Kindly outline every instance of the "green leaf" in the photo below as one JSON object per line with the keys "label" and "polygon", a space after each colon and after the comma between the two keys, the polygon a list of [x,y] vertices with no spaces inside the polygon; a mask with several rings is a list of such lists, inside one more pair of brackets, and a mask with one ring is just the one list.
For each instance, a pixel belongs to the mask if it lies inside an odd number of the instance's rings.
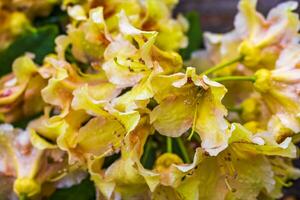
{"label": "green leaf", "polygon": [[200,17],[198,13],[196,12],[190,12],[185,15],[185,16],[189,23],[189,29],[187,33],[188,41],[188,46],[184,49],[182,49],[181,48],[180,53],[184,60],[186,60],[190,58],[192,53],[193,52],[201,47],[203,42],[203,34],[201,28],[200,21]]}
{"label": "green leaf", "polygon": [[27,32],[19,37],[6,49],[0,53],[0,76],[11,72],[11,67],[13,62],[17,57],[22,56],[25,52],[30,52],[35,54],[35,62],[41,64],[45,56],[50,53],[54,51],[55,44],[54,41],[58,34],[58,30],[57,26],[53,25],[50,25],[38,28],[31,32]]}
{"label": "green leaf", "polygon": [[51,24],[51,25],[55,24],[56,25],[60,28],[60,33],[65,33],[66,27],[69,22],[69,18],[67,13],[66,10],[62,10],[60,5],[58,4],[56,4],[53,8],[49,16],[44,16],[36,17],[33,22],[33,23],[35,27],[39,27]]}
{"label": "green leaf", "polygon": [[38,113],[32,116],[27,117],[12,123],[13,126],[17,128],[26,129],[26,128],[30,121],[31,121],[43,115],[43,112],[39,112],[41,113]]}
{"label": "green leaf", "polygon": [[[158,147],[155,141],[154,142],[154,137],[152,134],[147,140],[147,141],[144,147],[144,152],[141,158],[141,162],[143,166],[147,169],[152,169],[154,165],[156,158],[156,152],[158,149]],[[164,140],[164,137],[163,138]]]}
{"label": "green leaf", "polygon": [[67,188],[59,189],[55,191],[49,199],[50,200],[95,200],[96,198],[95,194],[96,194],[94,183],[87,178],[88,179],[83,180],[80,184],[72,186],[73,187]]}
{"label": "green leaf", "polygon": [[106,157],[105,156],[104,162],[102,168],[102,169],[106,169],[107,168],[122,156],[121,155],[119,152],[118,154],[114,154],[110,156]]}
{"label": "green leaf", "polygon": [[72,49],[71,45],[69,45],[66,50],[65,55],[66,59],[69,63],[77,65],[82,72],[86,72],[86,70],[91,66],[88,64],[86,64],[79,61],[73,56]]}

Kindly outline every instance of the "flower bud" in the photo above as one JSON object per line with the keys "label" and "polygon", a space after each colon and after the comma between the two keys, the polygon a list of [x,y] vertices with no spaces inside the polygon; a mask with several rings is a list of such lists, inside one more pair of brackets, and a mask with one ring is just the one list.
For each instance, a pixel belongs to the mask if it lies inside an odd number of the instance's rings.
{"label": "flower bud", "polygon": [[241,105],[242,109],[242,113],[241,113],[243,121],[248,121],[255,120],[257,117],[260,111],[259,112],[258,101],[253,98],[248,98],[250,99],[246,99]]}
{"label": "flower bud", "polygon": [[254,45],[247,41],[245,41],[241,43],[238,50],[243,57],[243,59],[242,63],[246,66],[252,68],[256,67],[259,63],[261,59],[260,49],[254,46]]}
{"label": "flower bud", "polygon": [[10,27],[13,34],[16,35],[20,34],[24,31],[24,27],[25,29],[30,27],[30,23],[24,13],[16,12],[12,14],[10,22]]}
{"label": "flower bud", "polygon": [[18,195],[25,194],[29,197],[33,196],[38,193],[40,192],[41,188],[40,184],[35,181],[35,180],[28,178],[19,178],[15,180],[14,185],[14,190]]}
{"label": "flower bud", "polygon": [[244,127],[253,133],[254,133],[258,132],[259,128],[259,123],[256,121],[250,121],[246,123],[245,122]]}
{"label": "flower bud", "polygon": [[156,161],[155,165],[155,169],[159,172],[165,171],[166,170],[173,164],[182,164],[183,162],[181,158],[175,154],[169,153],[165,153],[159,157]]}
{"label": "flower bud", "polygon": [[256,79],[256,80],[254,84],[255,89],[256,89],[260,92],[264,93],[270,90],[271,86],[271,72],[268,70],[264,69],[260,69],[255,73]]}

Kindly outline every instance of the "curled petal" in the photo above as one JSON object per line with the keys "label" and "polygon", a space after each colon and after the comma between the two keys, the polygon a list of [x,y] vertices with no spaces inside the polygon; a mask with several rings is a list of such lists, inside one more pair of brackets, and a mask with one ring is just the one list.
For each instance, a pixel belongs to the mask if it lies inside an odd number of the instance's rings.
{"label": "curled petal", "polygon": [[193,120],[193,112],[195,108],[195,103],[193,103],[193,100],[190,100],[183,96],[172,96],[165,99],[151,112],[150,116],[151,122],[154,126],[160,133],[164,135],[173,137],[177,137],[181,135],[187,131],[191,127]]}
{"label": "curled petal", "polygon": [[121,145],[123,139],[126,133],[126,131],[123,126],[120,122],[114,119],[110,119],[102,117],[95,117],[89,121],[86,125],[79,129],[78,136],[77,150],[84,154],[91,154],[97,156],[104,154],[110,151],[115,151],[119,149]]}
{"label": "curled petal", "polygon": [[222,100],[224,96],[227,91],[225,87],[204,77],[205,83],[210,86],[209,89],[204,92],[198,103],[197,110],[197,117],[195,129],[200,136],[202,141],[201,146],[211,155],[217,155],[221,151],[225,149],[228,145],[228,139],[230,136],[230,132],[228,129],[228,123],[225,118],[227,114],[227,110],[222,104]]}

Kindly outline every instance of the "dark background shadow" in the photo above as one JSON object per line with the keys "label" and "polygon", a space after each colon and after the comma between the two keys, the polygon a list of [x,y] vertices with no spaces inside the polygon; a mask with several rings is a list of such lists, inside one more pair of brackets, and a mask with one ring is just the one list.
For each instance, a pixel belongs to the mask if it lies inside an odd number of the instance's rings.
{"label": "dark background shadow", "polygon": [[[196,11],[200,13],[202,27],[204,31],[223,32],[227,32],[233,28],[233,20],[235,15],[237,11],[237,6],[238,0],[181,0],[175,12],[182,12],[184,13],[190,11]],[[273,7],[277,5],[277,4],[281,2],[285,2],[288,0],[258,0],[258,10],[265,14]],[[298,9],[298,13],[300,13],[300,9]],[[300,4],[300,0],[296,0],[299,2]]]}

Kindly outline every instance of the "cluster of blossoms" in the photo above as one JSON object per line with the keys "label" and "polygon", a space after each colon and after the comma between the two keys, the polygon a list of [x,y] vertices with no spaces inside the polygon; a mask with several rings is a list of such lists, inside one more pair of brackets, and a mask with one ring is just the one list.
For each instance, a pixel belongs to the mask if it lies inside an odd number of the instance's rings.
{"label": "cluster of blossoms", "polygon": [[[235,19],[235,30],[225,34],[205,34],[206,49],[195,53],[187,63],[194,67],[186,67],[177,51],[187,45],[186,32],[189,26],[185,18],[180,15],[175,19],[171,13],[178,0],[103,0],[99,1],[64,1],[64,6],[71,19],[66,34],[56,38],[56,53],[47,55],[41,67],[33,62],[34,55],[29,53],[15,60],[11,73],[0,79],[0,111],[4,124],[0,125],[0,183],[6,186],[0,189],[0,195],[12,199],[14,195],[30,197],[47,196],[57,187],[68,187],[79,182],[88,175],[95,184],[98,199],[147,199],[162,200],[166,199],[209,200],[237,199],[246,200],[279,198],[282,194],[281,189],[292,179],[300,177],[300,171],[294,168],[291,159],[297,156],[296,135],[300,130],[300,49],[298,32],[300,24],[298,17],[293,11],[297,6],[297,2],[286,2],[271,10],[266,18],[256,11],[256,0],[240,0],[239,11]],[[15,128],[9,124],[26,117],[35,116],[42,112],[41,116],[32,119],[25,130]],[[151,167],[144,165],[151,156],[156,162]],[[151,145],[155,146],[153,155],[149,156]],[[108,164],[107,159],[118,156],[115,160]],[[9,192],[12,187],[14,194]]]}

